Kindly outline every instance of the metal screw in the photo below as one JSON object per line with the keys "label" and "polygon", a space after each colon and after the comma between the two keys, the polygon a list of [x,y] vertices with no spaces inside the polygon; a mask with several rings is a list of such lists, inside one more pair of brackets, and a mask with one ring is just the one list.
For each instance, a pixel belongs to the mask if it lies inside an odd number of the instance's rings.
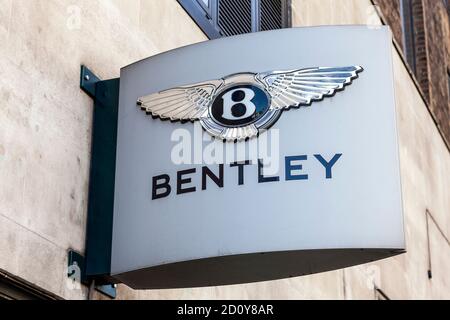
{"label": "metal screw", "polygon": [[90,80],[90,76],[89,75],[85,75],[85,77],[84,77],[86,81],[89,81]]}

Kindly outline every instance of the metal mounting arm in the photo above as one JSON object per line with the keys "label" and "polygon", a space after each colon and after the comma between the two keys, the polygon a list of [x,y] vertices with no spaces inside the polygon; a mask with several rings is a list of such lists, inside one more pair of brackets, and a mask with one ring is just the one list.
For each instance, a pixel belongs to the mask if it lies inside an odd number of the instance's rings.
{"label": "metal mounting arm", "polygon": [[97,285],[96,289],[115,299],[116,290],[114,285],[117,281],[110,276],[114,194],[118,111],[120,79],[102,80],[86,67],[81,66],[80,88],[94,100],[94,109],[89,192],[86,244],[86,257],[72,251],[69,252],[69,269],[76,264],[80,269],[82,282],[87,284],[94,280]]}

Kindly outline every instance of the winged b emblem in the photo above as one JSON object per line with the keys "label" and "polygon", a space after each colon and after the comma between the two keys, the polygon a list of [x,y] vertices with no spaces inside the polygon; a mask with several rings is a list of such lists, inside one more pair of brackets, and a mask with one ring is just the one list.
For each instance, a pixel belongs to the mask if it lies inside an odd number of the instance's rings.
{"label": "winged b emblem", "polygon": [[174,121],[200,121],[204,129],[213,136],[228,141],[237,141],[256,137],[261,129],[268,129],[276,122],[284,111],[303,106],[309,106],[314,102],[332,96],[338,91],[342,90],[354,80],[363,69],[360,65],[346,67],[321,67],[282,71],[274,71],[259,73],[240,73],[231,75],[218,80],[213,80],[175,88],[148,95],[140,98],[137,103],[146,112],[156,118]]}

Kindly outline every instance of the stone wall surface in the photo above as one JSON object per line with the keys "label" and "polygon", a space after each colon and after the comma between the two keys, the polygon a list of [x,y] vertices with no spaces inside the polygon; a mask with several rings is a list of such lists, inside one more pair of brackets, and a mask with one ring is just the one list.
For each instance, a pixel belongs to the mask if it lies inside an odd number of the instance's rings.
{"label": "stone wall surface", "polygon": [[[206,40],[205,36],[175,0],[0,0],[0,200],[0,270],[5,270],[63,298],[70,299],[87,299],[87,288],[72,290],[66,280],[67,251],[71,248],[84,252],[92,117],[92,101],[79,88],[79,66],[84,63],[103,79],[117,77],[122,66],[169,49]],[[373,299],[377,297],[375,288],[379,288],[391,298],[450,298],[450,281],[448,277],[450,262],[450,246],[446,240],[450,234],[450,154],[427,108],[397,52],[393,49],[396,92],[406,230],[408,254],[375,263],[321,274],[285,280],[253,284],[198,289],[134,291],[123,285],[118,287],[118,299],[333,299]],[[305,26],[331,24],[381,24],[369,0],[293,0],[293,26]],[[433,280],[426,276],[430,259],[433,272]],[[426,212],[427,208],[433,216],[427,229]],[[94,299],[107,299],[102,294],[94,293]],[[427,252],[429,237],[431,253]]]}

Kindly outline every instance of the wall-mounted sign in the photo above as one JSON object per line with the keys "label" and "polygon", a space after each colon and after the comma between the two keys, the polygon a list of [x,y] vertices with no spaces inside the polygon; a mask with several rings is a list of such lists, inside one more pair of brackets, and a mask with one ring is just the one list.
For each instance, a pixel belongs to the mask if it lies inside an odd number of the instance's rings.
{"label": "wall-mounted sign", "polygon": [[210,41],[178,49],[152,57],[123,68],[121,72],[111,272],[113,276],[131,287],[143,289],[212,286],[279,279],[331,270],[385,258],[404,252],[403,220],[393,84],[390,32],[388,28],[372,29],[360,26],[287,29],[251,34]]}

